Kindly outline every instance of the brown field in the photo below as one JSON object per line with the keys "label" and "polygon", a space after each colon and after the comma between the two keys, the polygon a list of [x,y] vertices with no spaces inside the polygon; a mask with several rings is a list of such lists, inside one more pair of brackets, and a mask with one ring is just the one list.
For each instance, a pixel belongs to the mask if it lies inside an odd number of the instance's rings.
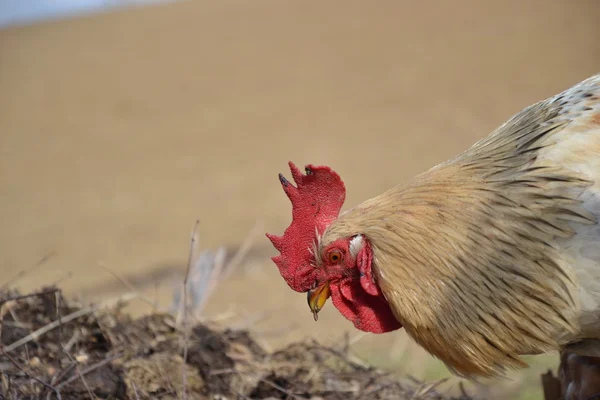
{"label": "brown field", "polygon": [[[58,280],[68,295],[97,300],[129,291],[102,264],[167,307],[174,285],[181,280],[187,257],[189,234],[195,219],[199,218],[200,246],[211,250],[223,245],[234,253],[258,221],[268,232],[281,233],[291,219],[291,208],[277,181],[277,172],[287,172],[287,162],[329,164],[343,176],[348,189],[347,206],[360,202],[463,150],[524,107],[600,71],[600,3],[596,1],[523,1],[481,2],[473,0],[446,2],[282,1],[200,0],[169,4],[0,31],[0,269],[4,281],[53,250],[56,256],[17,282],[24,291]],[[229,280],[219,287],[208,307],[207,317],[221,317],[226,324],[252,328],[262,342],[275,346],[310,335],[327,344],[337,341],[346,333],[357,334],[329,303],[314,323],[303,296],[289,290],[268,258],[276,253],[264,236],[258,235],[244,263]],[[367,361],[426,380],[448,375],[444,368],[398,332],[381,336],[366,335],[356,345],[356,351]],[[539,398],[538,373],[556,362],[555,356],[533,357],[533,368],[511,374],[511,380],[494,384],[493,398]],[[142,313],[150,309],[143,301],[131,304],[131,312]],[[453,378],[445,386],[455,388],[458,380]]]}

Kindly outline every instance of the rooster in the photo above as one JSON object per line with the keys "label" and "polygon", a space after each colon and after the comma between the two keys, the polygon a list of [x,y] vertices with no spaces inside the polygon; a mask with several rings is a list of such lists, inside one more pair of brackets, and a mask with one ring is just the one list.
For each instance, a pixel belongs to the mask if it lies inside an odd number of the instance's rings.
{"label": "rooster", "polygon": [[404,328],[413,339],[457,375],[471,378],[503,376],[507,370],[528,366],[520,357],[557,350],[585,356],[600,357],[600,164],[600,75],[595,75],[554,96],[527,107],[463,153],[340,214],[345,198],[345,186],[339,175],[327,166],[306,165],[305,174],[289,162],[295,186],[280,173],[279,179],[293,206],[293,220],[282,237],[266,234],[280,254],[272,258],[285,281],[295,291],[307,294],[308,303],[315,319],[330,296],[336,309],[360,330],[379,334]]}

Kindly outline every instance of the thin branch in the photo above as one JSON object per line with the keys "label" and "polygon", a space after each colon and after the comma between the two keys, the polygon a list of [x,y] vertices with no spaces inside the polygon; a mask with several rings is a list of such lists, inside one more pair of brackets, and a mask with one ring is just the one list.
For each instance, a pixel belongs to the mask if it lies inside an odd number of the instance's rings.
{"label": "thin branch", "polygon": [[116,273],[100,262],[96,263],[102,268],[112,275],[114,278],[120,282],[132,292],[139,294],[139,298],[151,306],[153,310],[157,310],[158,308],[157,304],[146,297],[141,295],[139,291],[130,281],[125,278],[120,276]]}
{"label": "thin branch", "polygon": [[[117,354],[113,356],[105,359],[96,363],[85,369],[81,371],[81,375],[86,375],[103,366],[121,357],[124,354]],[[60,390],[60,389],[78,379],[80,375],[76,375],[63,382],[57,385],[56,388]]]}
{"label": "thin branch", "polygon": [[182,373],[182,399],[187,400],[187,371],[186,367],[188,352],[188,342],[189,338],[188,323],[188,280],[192,262],[194,255],[197,228],[200,220],[196,220],[191,236],[188,260],[186,271],[183,283],[183,325],[184,333]]}
{"label": "thin branch", "polygon": [[[28,347],[29,346],[25,345],[26,364],[26,365],[30,366],[30,359],[29,354]],[[31,378],[29,379],[30,385],[31,393],[34,393],[33,386],[33,381]]]}
{"label": "thin branch", "polygon": [[62,398],[59,389],[54,387],[42,380],[30,374],[18,363],[11,357],[7,353],[4,348],[0,348],[4,356],[5,356],[9,359],[12,364],[16,366],[19,370],[23,372],[27,377],[36,381],[55,393],[58,400],[62,400]]}
{"label": "thin branch", "polygon": [[134,393],[136,400],[140,400],[140,398],[138,392],[137,387],[134,381],[132,379],[132,387],[134,391]]}
{"label": "thin branch", "polygon": [[65,346],[66,351],[70,351],[73,346],[80,340],[80,331],[78,330],[74,330],[73,336],[69,340]]}
{"label": "thin branch", "polygon": [[73,277],[73,272],[71,271],[69,271],[63,275],[53,282],[52,282],[51,286],[61,286],[64,282]]}
{"label": "thin branch", "polygon": [[52,378],[51,383],[53,385],[59,383],[62,379],[64,377],[71,372],[71,370],[75,367],[75,363],[71,363],[61,371]]}
{"label": "thin branch", "polygon": [[437,387],[441,384],[446,382],[449,378],[442,378],[442,379],[429,383],[423,384],[415,393],[413,398],[418,398],[426,395],[431,392]]}
{"label": "thin branch", "polygon": [[[33,340],[36,340],[43,335],[59,326],[59,321],[53,321],[37,330],[4,348],[3,351],[6,353],[12,352],[19,347]],[[66,323],[85,315],[90,313],[94,311],[94,307],[86,307],[88,308],[81,309],[66,316],[62,321]]]}
{"label": "thin branch", "polygon": [[27,269],[20,271],[0,287],[0,292],[5,291],[7,287],[11,285],[19,279],[46,263],[50,259],[56,255],[56,251],[51,251],[45,255],[33,265]]}

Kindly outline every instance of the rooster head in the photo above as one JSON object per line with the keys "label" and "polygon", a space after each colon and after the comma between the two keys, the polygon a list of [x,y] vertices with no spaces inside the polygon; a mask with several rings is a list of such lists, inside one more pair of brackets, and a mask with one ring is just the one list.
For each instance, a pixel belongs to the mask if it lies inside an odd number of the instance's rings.
{"label": "rooster head", "polygon": [[373,275],[372,267],[373,259],[372,247],[368,239],[358,232],[348,237],[340,237],[324,246],[320,239],[330,225],[337,220],[346,195],[345,186],[339,175],[328,167],[322,166],[306,165],[304,175],[291,161],[289,165],[295,186],[279,173],[279,179],[285,192],[292,204],[292,221],[282,237],[266,234],[280,254],[273,259],[286,283],[295,291],[307,294],[308,303],[315,319],[330,296],[335,307],[359,329],[369,332],[382,333],[398,329],[401,325],[394,316]]}

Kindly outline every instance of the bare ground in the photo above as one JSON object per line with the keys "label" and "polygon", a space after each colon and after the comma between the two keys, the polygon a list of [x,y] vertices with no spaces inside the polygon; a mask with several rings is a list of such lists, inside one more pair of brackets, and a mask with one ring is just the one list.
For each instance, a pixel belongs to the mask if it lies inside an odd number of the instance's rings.
{"label": "bare ground", "polygon": [[[478,2],[474,0],[428,3],[385,1],[374,4],[356,1],[291,2],[226,0],[217,2],[192,1],[0,31],[0,270],[6,279],[53,250],[56,256],[18,281],[23,291],[58,280],[67,294],[96,300],[128,290],[106,268],[124,277],[166,306],[170,300],[173,279],[179,280],[185,265],[188,235],[194,220],[200,218],[201,245],[207,249],[224,245],[235,251],[259,219],[270,232],[281,232],[290,220],[290,207],[277,182],[277,172],[285,172],[286,162],[329,164],[347,181],[349,207],[463,150],[526,105],[553,94],[598,71],[600,48],[599,2],[533,1]],[[228,319],[226,323],[254,328],[266,345],[276,346],[312,336],[326,343],[336,343],[345,332],[357,333],[329,304],[315,325],[301,295],[289,291],[268,258],[274,251],[263,237],[258,237],[242,268],[215,292],[207,314]],[[407,341],[402,332],[381,336],[366,335],[357,344],[362,356],[375,363],[424,378],[443,375],[445,369]],[[553,356],[534,359],[536,369],[511,375],[512,380],[498,385],[506,396],[529,398],[539,395],[538,371],[558,361]],[[136,314],[148,310],[142,301],[129,307]]]}
{"label": "bare ground", "polygon": [[274,352],[266,352],[247,331],[224,329],[218,326],[196,323],[190,329],[169,314],[156,313],[135,319],[122,312],[122,302],[109,307],[84,307],[68,304],[56,288],[45,288],[39,292],[22,295],[8,291],[4,292],[1,299],[2,321],[0,359],[0,399],[81,399],[85,398],[120,399],[224,399],[231,398],[252,399],[341,400],[345,399],[384,400],[390,399],[433,400],[471,400],[466,393],[451,397],[436,391],[436,385],[396,378],[390,374],[368,366],[353,356],[348,346],[343,343],[335,347],[326,347],[309,340],[289,345]]}

